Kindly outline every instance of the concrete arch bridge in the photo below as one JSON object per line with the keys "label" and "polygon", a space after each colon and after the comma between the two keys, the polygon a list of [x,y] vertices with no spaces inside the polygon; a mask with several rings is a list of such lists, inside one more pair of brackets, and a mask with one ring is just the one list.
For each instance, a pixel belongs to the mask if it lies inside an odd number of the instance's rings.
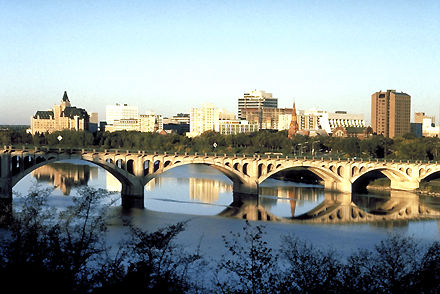
{"label": "concrete arch bridge", "polygon": [[440,164],[433,162],[374,161],[328,159],[320,158],[308,158],[269,156],[262,157],[258,156],[233,155],[179,154],[149,154],[140,151],[134,152],[129,151],[109,150],[100,151],[92,150],[33,148],[35,149],[4,147],[0,152],[0,198],[7,199],[12,199],[12,188],[25,176],[34,170],[46,164],[67,159],[79,159],[93,163],[103,168],[117,178],[123,184],[121,193],[123,206],[130,207],[143,207],[144,187],[151,179],[173,168],[189,164],[201,164],[208,165],[218,170],[228,177],[233,183],[234,194],[243,195],[258,195],[259,185],[268,178],[281,171],[300,167],[308,170],[322,179],[325,189],[347,193],[351,193],[353,189],[365,175],[373,171],[378,171],[390,179],[392,189],[408,191],[416,190],[422,181],[440,171]]}

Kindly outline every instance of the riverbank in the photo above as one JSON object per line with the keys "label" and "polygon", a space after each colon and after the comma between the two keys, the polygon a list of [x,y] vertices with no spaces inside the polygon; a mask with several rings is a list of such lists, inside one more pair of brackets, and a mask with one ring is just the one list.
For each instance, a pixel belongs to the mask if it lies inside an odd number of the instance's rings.
{"label": "riverbank", "polygon": [[[373,185],[369,185],[366,187],[368,191],[369,190],[376,192],[374,193],[379,193],[385,191],[389,191],[394,190],[387,186]],[[440,192],[435,191],[431,191],[422,189],[419,189],[415,190],[410,192],[412,192],[421,195],[435,197],[440,197]]]}

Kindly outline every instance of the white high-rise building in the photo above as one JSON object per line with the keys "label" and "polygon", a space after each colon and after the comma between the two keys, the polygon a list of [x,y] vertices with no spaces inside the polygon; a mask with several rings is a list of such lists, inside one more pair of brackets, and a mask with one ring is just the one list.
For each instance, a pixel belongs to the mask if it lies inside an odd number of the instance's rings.
{"label": "white high-rise building", "polygon": [[240,133],[253,132],[258,130],[258,124],[250,124],[246,121],[237,120],[235,114],[227,112],[226,110],[216,108],[211,104],[206,104],[199,108],[192,108],[190,112],[190,132],[186,133],[188,137],[196,137],[207,131],[214,131],[219,132],[222,134],[235,134]]}
{"label": "white high-rise building", "polygon": [[116,105],[107,105],[106,108],[106,121],[107,125],[112,125],[117,121],[127,119],[137,119],[139,118],[139,114],[138,107],[136,106],[129,106],[128,104],[124,104],[122,105],[117,103]]}
{"label": "white high-rise building", "polygon": [[216,108],[211,104],[205,104],[200,108],[192,108],[190,111],[190,132],[186,134],[189,137],[194,137],[199,135],[204,132],[212,130],[213,131],[218,131],[219,127],[220,109]]}

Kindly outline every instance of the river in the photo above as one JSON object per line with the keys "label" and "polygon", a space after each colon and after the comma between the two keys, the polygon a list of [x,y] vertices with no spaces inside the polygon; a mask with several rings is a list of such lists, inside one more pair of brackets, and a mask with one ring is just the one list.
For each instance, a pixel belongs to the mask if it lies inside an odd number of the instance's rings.
{"label": "river", "polygon": [[[34,171],[22,179],[14,188],[13,206],[23,200],[19,195],[25,195],[31,190],[47,188],[53,188],[49,203],[61,209],[69,204],[72,197],[77,195],[77,188],[85,185],[117,192],[110,197],[116,199],[113,210],[122,217],[130,217],[134,223],[146,228],[159,227],[190,218],[193,223],[184,241],[189,242],[202,236],[209,245],[205,248],[206,252],[217,249],[212,243],[218,243],[221,235],[241,227],[244,219],[258,221],[254,224],[263,224],[271,235],[296,234],[311,242],[348,251],[361,247],[371,247],[390,233],[411,236],[424,241],[433,241],[440,240],[440,198],[420,197],[414,193],[392,191],[390,192],[347,195],[327,192],[321,186],[273,179],[266,180],[260,187],[260,194],[259,198],[241,199],[234,199],[232,183],[227,177],[211,167],[202,165],[190,165],[178,167],[168,171],[149,182],[145,187],[145,209],[133,209],[127,212],[120,208],[119,192],[122,186],[117,179],[100,167],[83,161],[74,160],[48,164]],[[115,220],[113,224],[113,238],[118,239],[118,228],[122,224]],[[278,240],[273,241],[278,244]]]}

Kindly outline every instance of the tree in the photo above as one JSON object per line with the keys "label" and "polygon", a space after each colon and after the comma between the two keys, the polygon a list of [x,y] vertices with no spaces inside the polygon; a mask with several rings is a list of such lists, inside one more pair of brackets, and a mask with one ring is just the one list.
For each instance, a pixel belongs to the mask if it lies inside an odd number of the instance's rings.
{"label": "tree", "polygon": [[286,264],[285,268],[282,272],[284,273],[281,278],[282,284],[281,288],[283,293],[335,293],[341,290],[342,282],[342,278],[340,274],[341,264],[338,257],[334,251],[323,252],[316,248],[301,241],[295,236],[290,235],[282,237],[283,243],[281,250],[282,256]]}
{"label": "tree", "polygon": [[278,256],[272,254],[272,249],[268,246],[267,242],[263,240],[263,231],[261,226],[252,227],[247,220],[243,228],[244,236],[239,233],[231,233],[231,238],[223,237],[224,243],[230,254],[228,256],[224,256],[218,267],[217,278],[217,285],[222,293],[270,293],[277,289],[276,266]]}
{"label": "tree", "polygon": [[184,293],[195,286],[189,281],[188,274],[190,270],[192,275],[197,273],[197,263],[201,258],[198,253],[192,254],[185,253],[182,247],[176,245],[174,241],[177,236],[184,230],[185,223],[177,223],[177,224],[162,228],[154,232],[149,232],[143,231],[130,225],[131,232],[130,239],[122,248],[126,248],[119,259],[115,259],[104,267],[99,274],[101,287],[94,292],[100,293],[117,293],[129,291],[137,291],[141,290],[152,293]]}
{"label": "tree", "polygon": [[[47,200],[50,190],[32,192],[25,200],[21,211],[15,212],[12,220],[8,227],[10,236],[1,240],[0,261],[0,278],[3,285],[12,284],[17,292],[30,291],[41,291],[47,293],[79,293],[86,292],[92,283],[93,270],[92,263],[99,263],[106,250],[103,236],[106,230],[105,221],[105,213],[100,209],[96,209],[99,204],[100,199],[109,193],[103,191],[86,188],[79,191],[80,196],[74,199],[74,205],[59,215],[47,205]],[[21,281],[26,276],[26,282]]]}

